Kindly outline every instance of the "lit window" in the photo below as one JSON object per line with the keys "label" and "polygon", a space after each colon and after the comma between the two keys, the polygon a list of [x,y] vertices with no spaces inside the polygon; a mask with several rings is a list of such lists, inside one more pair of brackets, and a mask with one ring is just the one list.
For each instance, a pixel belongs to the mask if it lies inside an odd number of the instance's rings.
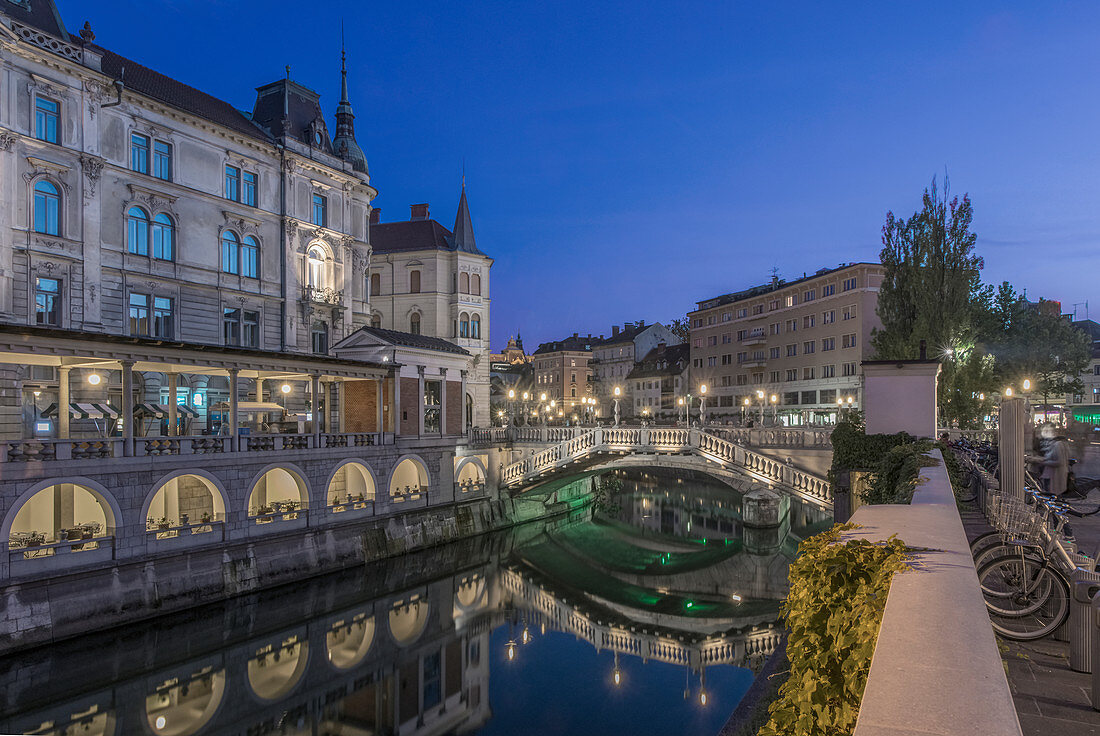
{"label": "lit window", "polygon": [[259,338],[260,331],[259,312],[255,311],[244,310],[242,321],[242,344],[247,347],[258,348],[260,343]]}
{"label": "lit window", "polygon": [[242,178],[242,192],[241,203],[255,207],[257,202],[258,177],[256,173],[244,171]]}
{"label": "lit window", "polygon": [[239,271],[239,240],[236,234],[232,231],[227,230],[223,233],[221,241],[222,249],[222,271],[231,274],[237,274]]}
{"label": "lit window", "polygon": [[37,277],[35,281],[35,302],[36,324],[40,326],[59,326],[61,309],[61,281],[57,279]]}
{"label": "lit window", "polygon": [[463,313],[460,318],[459,323],[459,332],[458,336],[461,338],[469,338],[469,319],[467,314]]}
{"label": "lit window", "polygon": [[40,140],[52,143],[58,143],[59,103],[42,97],[35,97],[35,137]]}
{"label": "lit window", "polygon": [[308,253],[308,271],[307,273],[308,285],[314,288],[321,288],[324,283],[324,270],[325,256],[323,250],[317,246],[313,246]]}
{"label": "lit window", "polygon": [[39,180],[34,186],[34,231],[40,233],[54,235],[60,235],[59,219],[60,205],[60,196],[58,188],[52,183],[46,180]]}
{"label": "lit window", "polygon": [[149,252],[149,219],[147,214],[141,207],[131,207],[127,212],[127,251],[133,254],[147,256]]}
{"label": "lit window", "polygon": [[323,227],[327,227],[327,199],[324,195],[312,194],[311,220],[312,224]]}
{"label": "lit window", "polygon": [[240,180],[241,170],[235,166],[226,165],[225,170],[225,198],[234,201],[240,201]]}
{"label": "lit window", "polygon": [[144,294],[131,293],[129,299],[129,311],[130,335],[147,336],[150,334],[150,321],[149,296]]}
{"label": "lit window", "polygon": [[311,328],[311,342],[312,352],[316,354],[324,354],[328,352],[328,328],[326,322],[314,321]]}
{"label": "lit window", "polygon": [[172,261],[174,257],[174,226],[170,217],[163,213],[158,213],[154,218],[152,226],[153,257],[161,260]]}
{"label": "lit window", "polygon": [[476,314],[472,316],[471,323],[471,330],[470,335],[472,339],[481,339],[481,323],[480,316]]}
{"label": "lit window", "polygon": [[234,346],[240,346],[240,331],[241,309],[224,308],[223,313],[223,334],[224,344]]}
{"label": "lit window", "polygon": [[172,144],[159,140],[154,142],[153,159],[153,174],[156,178],[168,181],[172,181]]}
{"label": "lit window", "polygon": [[241,275],[250,278],[258,278],[259,274],[259,243],[253,236],[249,235],[244,237],[241,247],[241,255],[240,259]]}
{"label": "lit window", "polygon": [[153,307],[153,336],[162,339],[173,339],[173,324],[172,301],[170,298],[162,297],[155,297]]}
{"label": "lit window", "polygon": [[131,170],[144,174],[149,174],[149,157],[150,151],[149,138],[134,132],[131,136]]}

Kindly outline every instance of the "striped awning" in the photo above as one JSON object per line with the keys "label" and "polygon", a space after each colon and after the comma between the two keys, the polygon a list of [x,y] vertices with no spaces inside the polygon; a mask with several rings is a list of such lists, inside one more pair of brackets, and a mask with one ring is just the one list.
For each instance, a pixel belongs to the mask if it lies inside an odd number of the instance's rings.
{"label": "striped awning", "polygon": [[[157,418],[163,418],[168,416],[169,408],[166,404],[161,404],[149,402],[144,402],[136,405],[134,410],[134,414],[150,416]],[[194,418],[198,417],[198,412],[186,405],[182,404],[177,404],[176,410],[178,416],[182,416]]]}
{"label": "striped awning", "polygon": [[[69,417],[75,419],[93,419],[114,418],[118,416],[119,412],[105,402],[70,402],[69,407]],[[58,412],[58,403],[53,403],[42,412],[43,417],[56,416]]]}

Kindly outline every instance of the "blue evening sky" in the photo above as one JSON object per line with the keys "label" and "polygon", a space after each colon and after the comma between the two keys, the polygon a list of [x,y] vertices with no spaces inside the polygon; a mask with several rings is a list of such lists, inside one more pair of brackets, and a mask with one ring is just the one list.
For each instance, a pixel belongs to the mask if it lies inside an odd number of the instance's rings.
{"label": "blue evening sky", "polygon": [[787,279],[842,262],[877,259],[885,211],[912,214],[924,185],[948,168],[954,193],[970,193],[987,281],[1009,280],[1030,295],[1062,300],[1064,309],[1092,298],[1094,317],[1100,317],[1100,297],[1093,288],[1100,263],[1100,134],[1100,4],[1088,2],[786,2],[350,2],[58,0],[71,32],[89,19],[102,45],[250,110],[255,87],[279,77],[290,63],[294,79],[320,91],[330,125],[338,97],[340,18],[345,21],[358,140],[366,152],[384,221],[407,218],[409,203],[428,201],[436,220],[452,225],[464,159],[477,244],[496,259],[491,282],[493,347],[521,329],[528,347],[575,332],[608,333],[611,322],[671,320],[699,300],[766,281],[773,266]]}

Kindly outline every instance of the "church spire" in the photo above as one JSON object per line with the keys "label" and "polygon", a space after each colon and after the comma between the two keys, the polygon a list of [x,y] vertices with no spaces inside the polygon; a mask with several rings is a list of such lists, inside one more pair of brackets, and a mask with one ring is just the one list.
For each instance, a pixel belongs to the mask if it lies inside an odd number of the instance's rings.
{"label": "church spire", "polygon": [[367,164],[365,156],[355,139],[354,126],[354,115],[349,97],[347,79],[346,52],[343,43],[343,29],[341,29],[341,97],[336,110],[336,134],[332,142],[333,148],[337,155],[350,162],[356,171],[367,173]]}
{"label": "church spire", "polygon": [[485,255],[478,250],[475,240],[466,196],[465,175],[463,175],[461,192],[459,205],[453,230],[454,244],[455,249],[474,254]]}

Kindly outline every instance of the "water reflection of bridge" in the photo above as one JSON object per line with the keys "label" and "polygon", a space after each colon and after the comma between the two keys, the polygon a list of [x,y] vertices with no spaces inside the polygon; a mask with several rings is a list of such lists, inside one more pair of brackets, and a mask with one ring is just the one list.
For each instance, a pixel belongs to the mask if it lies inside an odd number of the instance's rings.
{"label": "water reflection of bridge", "polygon": [[551,629],[574,635],[590,643],[597,651],[607,650],[626,655],[683,666],[696,670],[713,665],[749,666],[774,651],[782,634],[772,615],[745,616],[739,627],[737,619],[683,619],[677,629],[653,625],[648,626],[620,616],[608,615],[609,611],[588,611],[582,604],[557,596],[532,577],[517,569],[512,568],[501,571],[500,582],[506,605],[527,614],[526,621],[529,625]]}

